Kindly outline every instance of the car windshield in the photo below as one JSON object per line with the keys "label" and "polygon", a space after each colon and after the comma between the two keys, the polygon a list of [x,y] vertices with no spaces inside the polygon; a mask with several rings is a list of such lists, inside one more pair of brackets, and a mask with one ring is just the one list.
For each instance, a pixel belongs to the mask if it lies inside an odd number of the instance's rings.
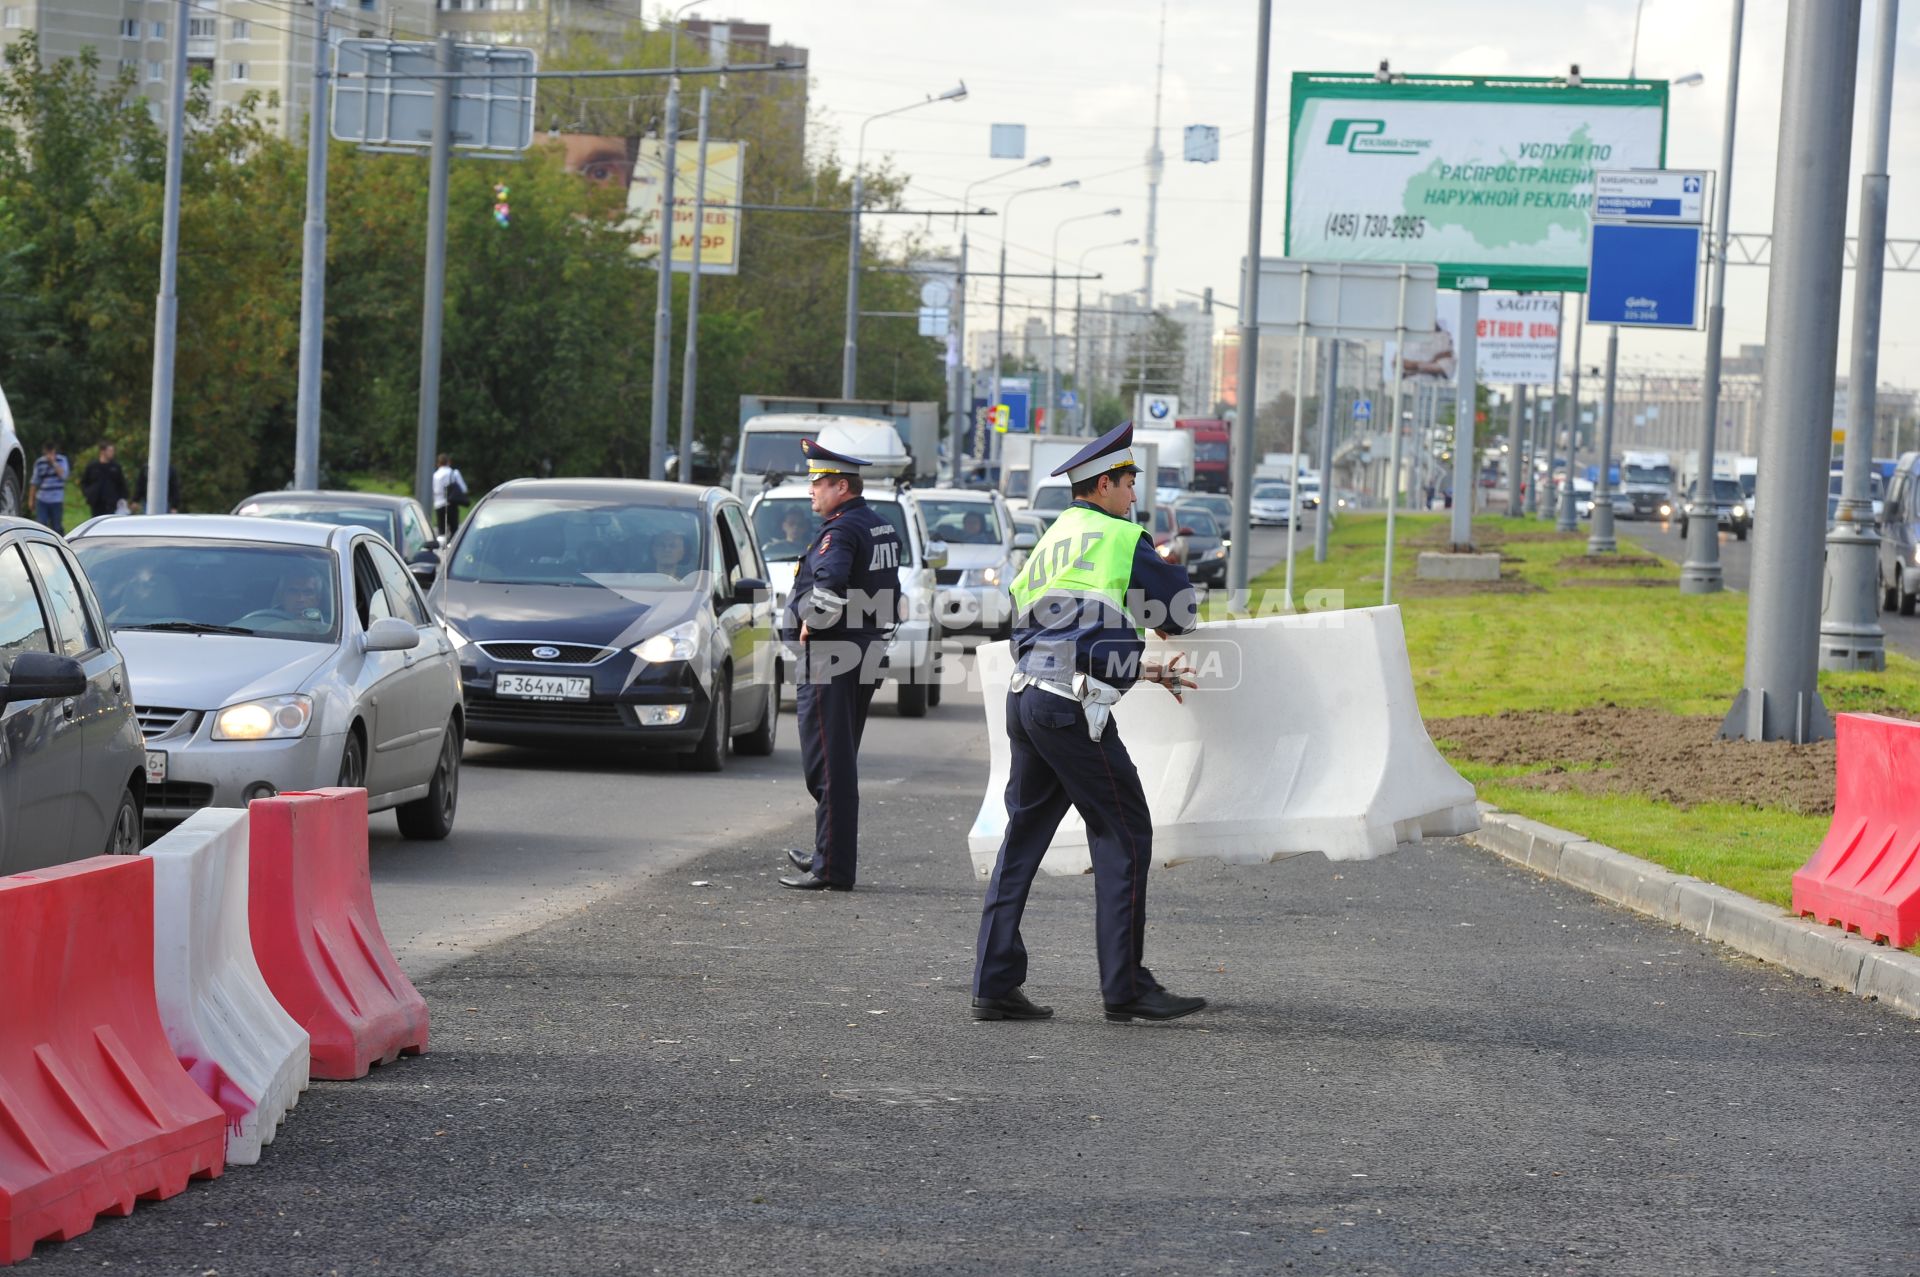
{"label": "car windshield", "polygon": [[234,513],[238,515],[343,526],[363,527],[377,533],[394,545],[400,544],[396,512],[371,507],[309,502],[253,501],[240,506]]}
{"label": "car windshield", "polygon": [[1182,505],[1175,510],[1175,518],[1181,527],[1191,529],[1193,534],[1203,537],[1218,537],[1219,533],[1217,525],[1211,513],[1204,508]]}
{"label": "car windshield", "polygon": [[741,468],[742,474],[761,475],[771,472],[786,474],[805,474],[806,462],[801,446],[803,440],[814,438],[814,434],[802,431],[748,431],[744,434]]}
{"label": "car windshield", "polygon": [[1182,508],[1196,508],[1208,511],[1218,520],[1230,520],[1232,515],[1232,499],[1222,496],[1207,496],[1205,497],[1192,497],[1182,502]]}
{"label": "car windshield", "polygon": [[595,579],[608,575],[647,588],[671,589],[696,585],[708,561],[700,512],[694,507],[633,504],[608,500],[544,498],[507,496],[483,501],[463,528],[449,573],[452,580],[500,584],[583,586],[606,583]]}
{"label": "car windshield", "polygon": [[946,500],[921,498],[919,503],[933,539],[956,544],[1000,544],[1006,540],[995,505],[982,501]]}
{"label": "car windshield", "polygon": [[[1878,472],[1869,471],[1869,499],[1876,501],[1883,501],[1884,485],[1882,477]],[[1843,476],[1840,471],[1830,472],[1830,496],[1838,497],[1843,494]]]}
{"label": "car windshield", "polygon": [[1627,464],[1622,467],[1623,482],[1650,485],[1672,485],[1673,472],[1670,465],[1649,466],[1634,464]]}
{"label": "car windshield", "polygon": [[1743,495],[1750,498],[1754,493],[1757,483],[1757,475],[1750,473],[1739,476],[1738,484]]}
{"label": "car windshield", "polygon": [[1073,500],[1070,486],[1057,484],[1043,486],[1034,494],[1029,507],[1034,511],[1057,513],[1066,510]]}
{"label": "car windshield", "polygon": [[1196,440],[1194,448],[1195,461],[1224,462],[1230,460],[1230,450],[1228,441],[1206,441]]}
{"label": "car windshield", "polygon": [[339,593],[333,554],[318,548],[182,538],[82,537],[73,543],[112,629],[251,634],[313,642],[329,642],[338,639]]}
{"label": "car windshield", "polygon": [[1742,500],[1744,495],[1737,480],[1724,478],[1716,478],[1713,482],[1713,494],[1716,502],[1738,502]]}
{"label": "car windshield", "polygon": [[1282,501],[1290,499],[1290,488],[1284,484],[1263,484],[1256,487],[1253,492],[1253,500],[1276,501]]}
{"label": "car windshield", "polygon": [[[753,533],[767,562],[798,561],[820,523],[820,518],[812,513],[809,498],[803,497],[764,498],[756,504],[752,513]],[[902,547],[910,546],[904,509],[898,501],[868,499],[866,504],[893,526]]]}

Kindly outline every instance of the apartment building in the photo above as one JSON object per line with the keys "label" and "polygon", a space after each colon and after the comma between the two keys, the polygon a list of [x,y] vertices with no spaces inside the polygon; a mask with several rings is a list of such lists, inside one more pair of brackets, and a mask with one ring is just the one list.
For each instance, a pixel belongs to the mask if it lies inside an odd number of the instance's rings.
{"label": "apartment building", "polygon": [[[189,71],[207,74],[216,103],[237,105],[250,93],[277,100],[265,113],[283,136],[304,138],[311,89],[316,6],[299,0],[193,0],[188,11],[188,57]],[[172,25],[180,11],[176,0],[0,0],[0,47],[14,42],[29,30],[38,34],[43,62],[78,57],[85,47],[97,52],[104,81],[131,69],[140,91],[159,111],[168,99],[172,69]],[[431,39],[436,29],[435,0],[331,0],[327,18],[332,39],[353,38]]]}

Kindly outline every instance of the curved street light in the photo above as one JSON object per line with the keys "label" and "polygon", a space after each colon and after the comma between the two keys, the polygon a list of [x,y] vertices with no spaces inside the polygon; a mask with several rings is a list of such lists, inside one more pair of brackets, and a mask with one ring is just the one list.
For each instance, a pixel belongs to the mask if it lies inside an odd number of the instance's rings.
{"label": "curved street light", "polygon": [[1103,211],[1066,218],[1057,224],[1054,232],[1050,257],[1050,290],[1048,335],[1047,397],[1045,401],[1048,421],[1052,421],[1057,417],[1059,393],[1057,366],[1057,307],[1059,248],[1060,232],[1065,226],[1082,221],[1121,216],[1123,211],[1120,207],[1114,207]]}
{"label": "curved street light", "polygon": [[997,407],[1001,402],[1001,363],[1004,338],[1006,259],[1009,234],[1007,228],[1012,203],[1023,196],[1050,191],[1078,189],[1081,184],[1080,179],[1070,179],[1062,182],[1041,187],[1027,188],[1009,194],[1004,200],[1001,217],[1001,239],[994,356],[992,372],[992,405]]}
{"label": "curved street light", "polygon": [[[1074,355],[1074,382],[1076,391],[1083,396],[1079,424],[1083,429],[1090,418],[1090,402],[1085,396],[1085,386],[1082,378],[1081,365],[1082,349],[1081,280],[1076,277]],[[1140,242],[1139,236],[1090,247],[1083,251],[1076,263],[1075,276],[1084,275],[1086,258],[1094,253],[1112,249],[1138,246]]]}
{"label": "curved street light", "polygon": [[929,95],[919,101],[868,116],[862,122],[858,131],[850,210],[849,251],[845,335],[841,398],[854,398],[857,367],[857,331],[859,302],[860,216],[863,193],[862,169],[866,127],[875,121],[938,102],[964,100],[969,94],[963,80],[954,87],[936,95]]}

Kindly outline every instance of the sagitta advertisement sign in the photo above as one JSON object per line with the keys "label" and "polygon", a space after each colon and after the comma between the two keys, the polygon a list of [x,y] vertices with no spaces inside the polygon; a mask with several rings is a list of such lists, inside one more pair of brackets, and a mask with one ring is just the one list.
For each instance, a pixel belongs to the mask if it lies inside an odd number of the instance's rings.
{"label": "sagitta advertisement sign", "polygon": [[1591,81],[1575,86],[1560,80],[1409,76],[1380,81],[1368,76],[1297,73],[1292,82],[1286,256],[1319,260],[1434,263],[1440,270],[1440,287],[1581,292],[1586,288],[1595,169],[1659,168],[1664,160],[1667,85],[1657,81]]}

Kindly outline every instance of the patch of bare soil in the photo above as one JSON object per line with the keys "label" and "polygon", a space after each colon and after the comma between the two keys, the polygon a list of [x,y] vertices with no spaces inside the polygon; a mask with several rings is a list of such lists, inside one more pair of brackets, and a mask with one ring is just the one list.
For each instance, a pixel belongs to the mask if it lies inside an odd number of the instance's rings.
{"label": "patch of bare soil", "polygon": [[1556,567],[1567,570],[1586,569],[1636,569],[1662,567],[1664,561],[1652,556],[1636,555],[1606,555],[1584,554],[1565,558],[1559,561]]}
{"label": "patch of bare soil", "polygon": [[1569,577],[1564,580],[1563,585],[1570,587],[1626,588],[1661,589],[1672,590],[1674,585],[1673,581],[1663,578],[1581,577]]}
{"label": "patch of bare soil", "polygon": [[1808,815],[1832,814],[1835,778],[1835,748],[1832,741],[1800,746],[1779,742],[1735,742],[1718,739],[1719,717],[1674,715],[1661,710],[1604,706],[1572,712],[1510,711],[1491,717],[1427,719],[1428,733],[1456,756],[1491,765],[1526,766],[1548,765],[1547,770],[1503,782],[1543,791],[1641,795],[1682,807],[1714,802],[1781,808]]}
{"label": "patch of bare soil", "polygon": [[1541,587],[1522,578],[1518,572],[1503,572],[1499,580],[1489,581],[1412,580],[1396,587],[1396,594],[1401,597],[1453,597],[1486,594],[1527,594],[1544,592]]}

